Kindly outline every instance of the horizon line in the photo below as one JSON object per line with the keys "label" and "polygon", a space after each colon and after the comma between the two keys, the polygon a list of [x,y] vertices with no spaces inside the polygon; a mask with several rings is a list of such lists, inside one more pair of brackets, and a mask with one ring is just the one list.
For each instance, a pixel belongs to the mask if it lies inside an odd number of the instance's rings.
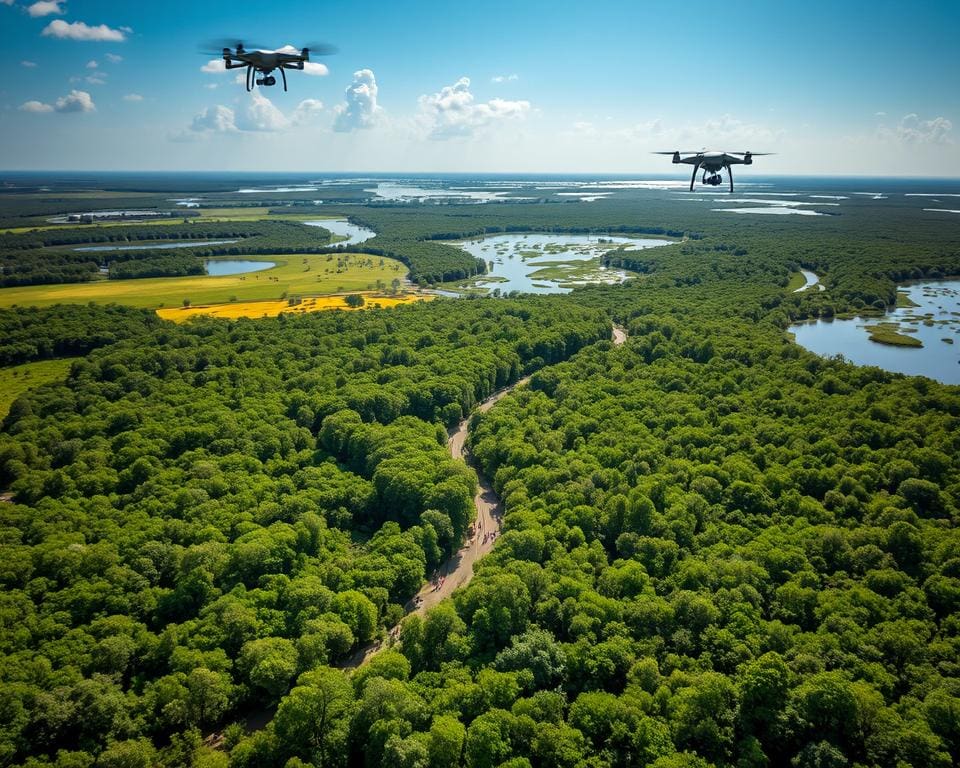
{"label": "horizon line", "polygon": [[[125,174],[282,174],[335,176],[340,175],[374,175],[428,174],[432,175],[549,176],[653,176],[682,179],[688,178],[688,174],[663,173],[646,171],[626,171],[622,172],[600,171],[525,171],[501,170],[491,171],[461,170],[457,171],[411,170],[297,170],[281,169],[275,170],[227,169],[60,169],[0,169],[0,174],[78,173],[105,174],[112,173]],[[772,173],[751,175],[745,178],[829,178],[955,180],[960,182],[960,175],[857,174],[856,173]]]}

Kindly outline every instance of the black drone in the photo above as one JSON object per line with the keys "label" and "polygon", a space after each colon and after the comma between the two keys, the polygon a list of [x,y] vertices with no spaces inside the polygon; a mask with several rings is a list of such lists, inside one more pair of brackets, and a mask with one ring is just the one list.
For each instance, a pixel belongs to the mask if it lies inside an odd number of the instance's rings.
{"label": "black drone", "polygon": [[[735,164],[751,165],[755,156],[774,154],[767,153],[710,151],[703,150],[699,151],[675,151],[655,152],[654,154],[672,155],[674,164],[682,163],[694,166],[690,184],[690,191],[693,191],[698,170],[703,169],[702,184],[710,186],[719,186],[723,181],[720,171],[726,170],[729,180],[729,191],[733,193],[733,175],[731,166]],[[681,155],[690,155],[682,158]]]}
{"label": "black drone", "polygon": [[218,55],[222,55],[227,70],[242,68],[246,67],[246,91],[251,91],[254,85],[263,87],[274,86],[277,81],[273,74],[274,70],[279,70],[283,84],[283,89],[287,92],[286,70],[304,70],[306,62],[310,61],[311,55],[327,55],[337,52],[333,46],[322,44],[314,44],[306,46],[299,50],[290,45],[275,49],[256,46],[246,48],[241,41],[232,44],[219,46],[212,44],[210,48],[221,47]]}

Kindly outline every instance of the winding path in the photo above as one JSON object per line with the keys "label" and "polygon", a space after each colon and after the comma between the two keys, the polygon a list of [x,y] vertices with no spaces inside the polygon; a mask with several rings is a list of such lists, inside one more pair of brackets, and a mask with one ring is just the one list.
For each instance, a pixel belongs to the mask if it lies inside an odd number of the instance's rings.
{"label": "winding path", "polygon": [[[463,459],[477,471],[478,487],[474,500],[477,515],[473,534],[460,550],[438,568],[440,580],[428,583],[405,605],[406,615],[415,614],[421,615],[472,580],[474,564],[492,550],[501,528],[502,505],[498,495],[476,466],[466,445],[470,414],[448,433],[448,449],[453,459]],[[346,660],[334,666],[348,670],[360,667],[381,651],[391,646],[399,638],[399,624],[390,629],[387,639],[375,641],[359,649]],[[481,413],[489,411],[497,402],[517,388],[526,385],[531,377],[527,376],[492,394],[479,404],[476,410]],[[245,725],[248,732],[264,728],[274,715],[277,706],[271,706],[248,714]],[[627,340],[627,332],[622,326],[613,325],[611,340],[617,347]],[[205,744],[218,748],[224,744],[223,731],[218,731],[206,737]]]}
{"label": "winding path", "polygon": [[[453,459],[461,459],[473,467],[477,474],[478,486],[474,500],[476,516],[472,534],[460,549],[437,569],[437,577],[425,585],[405,606],[406,614],[422,614],[470,582],[472,578],[475,563],[492,550],[501,529],[502,506],[499,497],[486,477],[479,471],[466,444],[470,414],[448,433],[448,449]],[[388,640],[375,642],[360,649],[341,666],[348,669],[361,666],[377,653],[390,645],[390,639],[398,639],[399,624],[390,630]],[[495,392],[480,403],[475,410],[480,413],[486,413],[502,398],[528,383],[531,377],[527,376]],[[627,332],[622,326],[613,325],[611,340],[617,347],[627,340]]]}

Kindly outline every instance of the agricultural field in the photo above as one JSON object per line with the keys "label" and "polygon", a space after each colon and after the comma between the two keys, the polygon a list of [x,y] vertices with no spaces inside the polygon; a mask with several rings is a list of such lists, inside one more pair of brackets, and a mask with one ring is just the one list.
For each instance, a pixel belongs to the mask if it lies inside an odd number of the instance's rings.
{"label": "agricultural field", "polygon": [[118,303],[136,307],[157,308],[182,306],[185,300],[192,304],[210,304],[240,301],[279,300],[294,296],[310,296],[368,290],[392,286],[393,280],[402,281],[407,277],[407,267],[397,260],[364,254],[337,254],[299,255],[280,254],[245,257],[249,261],[273,262],[277,266],[260,272],[222,276],[197,276],[127,280],[105,280],[54,285],[37,285],[0,289],[0,307],[23,306],[48,306],[60,303]]}
{"label": "agricultural field", "polygon": [[[175,308],[158,308],[157,313],[161,318],[180,323],[199,316],[227,319],[275,317],[282,313],[294,315],[329,310],[345,310],[349,311],[376,308],[388,308],[413,302],[433,300],[434,296],[429,294],[407,293],[392,295],[364,291],[353,294],[342,294],[312,297],[306,297],[293,303],[289,300],[240,301],[235,302]],[[364,304],[352,304],[348,302],[348,295],[355,295],[364,297]]]}

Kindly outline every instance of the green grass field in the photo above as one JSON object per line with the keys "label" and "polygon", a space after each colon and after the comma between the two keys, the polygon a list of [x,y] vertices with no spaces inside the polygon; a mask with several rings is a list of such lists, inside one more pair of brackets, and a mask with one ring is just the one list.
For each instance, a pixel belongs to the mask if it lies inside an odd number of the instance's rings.
{"label": "green grass field", "polygon": [[29,390],[43,384],[64,379],[69,371],[73,358],[32,362],[0,369],[0,419],[5,418],[12,404],[20,395]]}
{"label": "green grass field", "polygon": [[[383,287],[390,287],[394,279],[404,280],[408,271],[405,265],[396,260],[361,254],[281,255],[236,256],[243,260],[276,262],[277,266],[261,272],[218,277],[202,276],[124,280],[98,280],[93,282],[30,286],[0,289],[0,307],[23,306],[47,306],[59,303],[116,303],[147,308],[182,306],[185,299],[194,304],[273,299],[296,295],[315,295],[376,289],[378,279]],[[338,259],[346,259],[344,271],[337,273]]]}
{"label": "green grass field", "polygon": [[801,272],[795,272],[791,274],[788,284],[785,289],[788,292],[796,292],[806,284],[806,279]]}

